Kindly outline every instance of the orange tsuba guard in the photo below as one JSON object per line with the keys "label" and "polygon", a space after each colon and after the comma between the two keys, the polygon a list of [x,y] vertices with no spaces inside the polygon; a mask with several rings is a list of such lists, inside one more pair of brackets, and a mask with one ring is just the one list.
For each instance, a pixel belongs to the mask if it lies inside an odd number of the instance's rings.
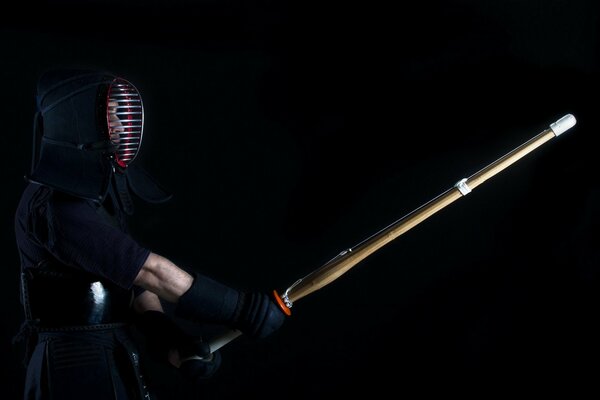
{"label": "orange tsuba guard", "polygon": [[273,290],[273,294],[275,299],[277,303],[281,309],[287,316],[291,316],[291,310],[284,302],[281,297],[277,292],[276,290]]}

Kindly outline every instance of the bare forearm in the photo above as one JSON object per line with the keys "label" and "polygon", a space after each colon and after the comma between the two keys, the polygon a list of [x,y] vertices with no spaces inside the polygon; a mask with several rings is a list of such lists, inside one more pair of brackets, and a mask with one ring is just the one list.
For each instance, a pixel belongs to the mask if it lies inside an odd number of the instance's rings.
{"label": "bare forearm", "polygon": [[133,307],[136,312],[141,314],[146,311],[155,311],[164,312],[161,302],[158,296],[152,292],[146,290],[136,297],[133,303]]}
{"label": "bare forearm", "polygon": [[[177,316],[192,321],[202,321],[222,324],[241,331],[255,338],[263,338],[271,334],[281,326],[285,318],[283,311],[267,294],[260,292],[246,292],[235,289],[221,283],[207,276],[193,272],[188,273],[164,257],[151,253],[133,283],[153,293],[161,299],[173,303],[177,303],[173,313]],[[145,315],[153,315],[153,313],[144,312]],[[173,365],[178,364],[172,361]]]}
{"label": "bare forearm", "polygon": [[154,253],[151,253],[133,283],[155,294],[160,298],[166,301],[175,303],[183,293],[185,293],[191,286],[193,279],[191,275],[166,258]]}

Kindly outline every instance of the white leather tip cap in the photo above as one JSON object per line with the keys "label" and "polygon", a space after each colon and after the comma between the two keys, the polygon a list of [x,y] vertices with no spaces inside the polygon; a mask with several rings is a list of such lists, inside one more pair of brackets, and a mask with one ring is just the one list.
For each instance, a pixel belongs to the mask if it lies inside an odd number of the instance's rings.
{"label": "white leather tip cap", "polygon": [[555,136],[558,136],[574,126],[576,123],[575,117],[571,114],[567,114],[555,122],[550,125],[550,129],[555,133]]}

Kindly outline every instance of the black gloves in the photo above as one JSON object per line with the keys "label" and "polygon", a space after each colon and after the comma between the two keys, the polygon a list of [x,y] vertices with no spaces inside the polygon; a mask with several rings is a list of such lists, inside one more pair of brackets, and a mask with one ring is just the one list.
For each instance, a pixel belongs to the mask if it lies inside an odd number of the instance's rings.
{"label": "black gloves", "polygon": [[181,361],[179,368],[180,373],[185,377],[192,381],[196,381],[212,377],[221,365],[221,356],[219,350],[211,353],[208,344],[201,340],[195,340],[186,342],[178,348]]}
{"label": "black gloves", "polygon": [[227,325],[253,338],[261,339],[270,335],[281,327],[286,316],[276,303],[268,296],[262,293],[237,291],[198,273],[193,273],[194,280],[190,289],[181,296],[175,309],[175,314],[180,317],[201,322],[209,322]]}
{"label": "black gloves", "polygon": [[221,357],[218,351],[211,353],[208,344],[204,342],[200,338],[191,336],[186,333],[167,315],[159,311],[146,311],[136,316],[135,325],[145,337],[147,353],[157,361],[165,363],[169,362],[169,353],[174,349],[178,350],[180,362],[179,370],[185,377],[194,381],[211,377],[219,369],[221,362]]}
{"label": "black gloves", "polygon": [[279,307],[270,297],[263,293],[251,292],[240,292],[235,313],[232,320],[232,325],[244,333],[255,338],[263,338],[270,335],[280,328],[284,321],[285,315]]}

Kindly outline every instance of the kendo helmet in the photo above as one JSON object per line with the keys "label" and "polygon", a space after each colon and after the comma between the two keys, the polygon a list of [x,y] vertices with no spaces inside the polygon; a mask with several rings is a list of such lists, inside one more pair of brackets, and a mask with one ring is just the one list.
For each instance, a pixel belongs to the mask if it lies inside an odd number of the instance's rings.
{"label": "kendo helmet", "polygon": [[103,202],[112,181],[119,180],[121,187],[126,187],[145,200],[152,202],[161,202],[171,198],[169,194],[144,172],[132,164],[139,152],[142,142],[144,126],[144,107],[141,95],[137,88],[125,78],[104,71],[69,69],[58,69],[45,72],[39,79],[37,87],[32,163],[29,180],[83,198]]}

